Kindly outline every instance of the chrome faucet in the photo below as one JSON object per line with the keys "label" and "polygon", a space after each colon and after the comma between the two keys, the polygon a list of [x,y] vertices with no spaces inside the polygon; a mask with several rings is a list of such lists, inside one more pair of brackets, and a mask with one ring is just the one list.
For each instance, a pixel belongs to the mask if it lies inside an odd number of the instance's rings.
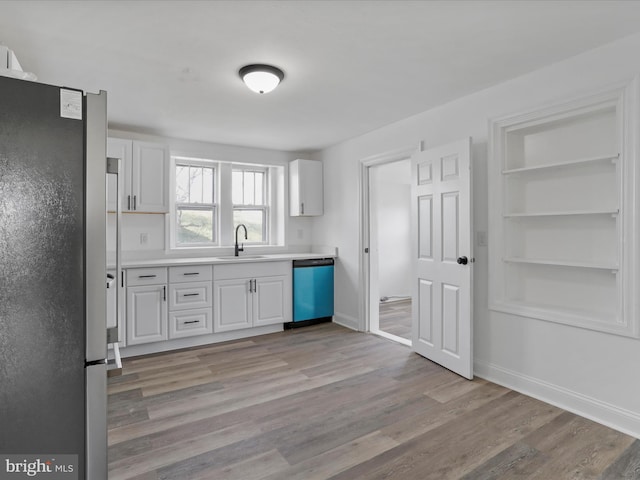
{"label": "chrome faucet", "polygon": [[245,240],[248,238],[247,230],[245,225],[244,224],[240,224],[236,227],[235,232],[235,247],[234,254],[235,256],[239,256],[239,252],[244,250],[244,245],[239,246],[238,241],[238,230],[239,230],[241,226],[244,230]]}

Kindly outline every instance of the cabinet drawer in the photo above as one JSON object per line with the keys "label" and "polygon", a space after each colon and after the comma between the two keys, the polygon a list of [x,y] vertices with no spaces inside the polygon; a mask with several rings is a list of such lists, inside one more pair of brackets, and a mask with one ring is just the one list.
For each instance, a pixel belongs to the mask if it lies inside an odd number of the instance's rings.
{"label": "cabinet drawer", "polygon": [[174,312],[169,314],[169,338],[171,339],[212,333],[212,311],[211,308],[205,309],[190,310],[182,312]]}
{"label": "cabinet drawer", "polygon": [[212,282],[195,282],[183,284],[171,284],[169,290],[169,308],[171,311],[176,310],[211,307]]}
{"label": "cabinet drawer", "polygon": [[126,274],[127,286],[155,285],[167,283],[167,269],[163,267],[154,267],[152,268],[141,268],[127,269]]}
{"label": "cabinet drawer", "polygon": [[212,265],[195,265],[193,266],[181,266],[169,267],[169,279],[171,283],[198,282],[212,280]]}

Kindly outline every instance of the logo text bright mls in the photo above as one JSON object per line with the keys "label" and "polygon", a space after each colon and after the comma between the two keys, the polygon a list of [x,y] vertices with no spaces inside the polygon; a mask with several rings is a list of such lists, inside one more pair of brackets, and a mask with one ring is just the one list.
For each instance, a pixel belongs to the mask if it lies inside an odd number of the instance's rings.
{"label": "logo text bright mls", "polygon": [[29,477],[34,477],[37,475],[42,474],[46,477],[46,474],[63,473],[72,473],[74,470],[74,464],[56,464],[55,458],[43,460],[39,458],[34,458],[36,459],[18,461],[5,459],[5,473],[12,474],[23,474]]}

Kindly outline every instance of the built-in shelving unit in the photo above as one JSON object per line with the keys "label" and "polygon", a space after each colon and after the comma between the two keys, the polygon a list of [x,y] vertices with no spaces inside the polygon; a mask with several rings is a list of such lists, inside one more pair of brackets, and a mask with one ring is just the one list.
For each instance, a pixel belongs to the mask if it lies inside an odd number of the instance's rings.
{"label": "built-in shelving unit", "polygon": [[637,223],[633,215],[636,207],[633,193],[636,187],[634,114],[637,88],[634,81],[632,85],[571,102],[491,121],[490,157],[494,169],[490,173],[490,301],[492,310],[631,336],[638,336],[638,322],[634,315],[637,302],[632,287],[638,270],[633,236]]}

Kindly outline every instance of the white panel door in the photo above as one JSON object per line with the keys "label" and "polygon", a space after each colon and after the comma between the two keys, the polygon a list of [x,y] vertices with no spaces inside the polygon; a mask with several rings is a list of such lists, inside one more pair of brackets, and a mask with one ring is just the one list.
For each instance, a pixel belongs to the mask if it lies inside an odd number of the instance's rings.
{"label": "white panel door", "polygon": [[412,343],[414,351],[447,368],[469,379],[473,379],[472,328],[472,238],[470,137],[451,144],[416,153],[412,158],[412,207],[414,271]]}

